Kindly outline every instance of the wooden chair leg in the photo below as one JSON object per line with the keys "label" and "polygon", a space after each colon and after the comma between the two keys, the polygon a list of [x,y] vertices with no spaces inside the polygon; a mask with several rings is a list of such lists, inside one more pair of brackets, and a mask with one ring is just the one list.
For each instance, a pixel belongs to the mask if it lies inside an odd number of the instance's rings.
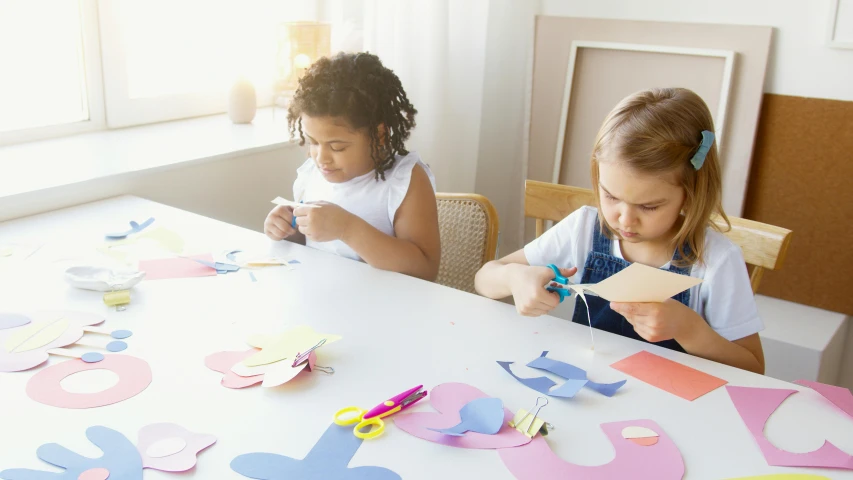
{"label": "wooden chair leg", "polygon": [[540,237],[544,232],[545,231],[544,226],[544,220],[537,217],[535,227],[536,225],[536,238]]}
{"label": "wooden chair leg", "polygon": [[750,276],[750,281],[753,293],[757,293],[764,271],[764,268],[755,265]]}

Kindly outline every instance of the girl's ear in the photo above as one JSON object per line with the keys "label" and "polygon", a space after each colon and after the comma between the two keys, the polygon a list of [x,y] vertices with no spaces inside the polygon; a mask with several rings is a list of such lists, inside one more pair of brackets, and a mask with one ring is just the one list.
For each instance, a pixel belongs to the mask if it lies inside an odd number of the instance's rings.
{"label": "girl's ear", "polygon": [[379,124],[377,127],[377,133],[379,140],[379,145],[381,146],[385,146],[386,142],[387,132],[387,130],[384,124]]}

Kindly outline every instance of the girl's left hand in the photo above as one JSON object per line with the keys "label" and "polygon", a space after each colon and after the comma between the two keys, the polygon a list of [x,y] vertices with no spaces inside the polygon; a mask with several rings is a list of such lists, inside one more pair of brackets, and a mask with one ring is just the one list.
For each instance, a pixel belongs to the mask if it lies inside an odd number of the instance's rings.
{"label": "girl's left hand", "polygon": [[326,242],[341,239],[355,216],[334,203],[325,202],[311,203],[316,207],[298,206],[294,211],[298,230],[308,238],[317,242]]}
{"label": "girl's left hand", "polygon": [[653,343],[666,340],[682,338],[694,332],[698,326],[706,322],[694,311],[682,303],[670,298],[661,303],[623,303],[611,302],[610,307],[616,312],[624,316],[627,321],[632,324],[636,333],[646,340]]}

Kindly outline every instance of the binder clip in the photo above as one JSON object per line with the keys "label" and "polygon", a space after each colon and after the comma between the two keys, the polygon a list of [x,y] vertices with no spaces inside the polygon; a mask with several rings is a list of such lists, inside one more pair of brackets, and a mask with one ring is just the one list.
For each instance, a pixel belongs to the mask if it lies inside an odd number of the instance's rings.
{"label": "binder clip", "polygon": [[334,368],[324,366],[316,365],[316,355],[315,350],[326,343],[326,339],[324,338],[304,353],[297,353],[292,366],[294,368],[303,363],[308,362],[307,371],[311,371],[316,370],[331,375],[335,373]]}
{"label": "binder clip", "polygon": [[103,301],[108,306],[115,306],[117,311],[124,311],[130,302],[130,290],[115,290],[113,291],[105,292],[103,296]]}
{"label": "binder clip", "polygon": [[[509,426],[531,438],[540,432],[543,436],[548,435],[549,429],[553,431],[554,427],[550,423],[546,422],[538,416],[541,409],[548,404],[548,399],[544,397],[538,397],[534,406],[531,411],[535,408],[535,412],[531,413],[524,409],[519,409],[512,421],[509,422]],[[544,402],[540,406],[540,400]]]}

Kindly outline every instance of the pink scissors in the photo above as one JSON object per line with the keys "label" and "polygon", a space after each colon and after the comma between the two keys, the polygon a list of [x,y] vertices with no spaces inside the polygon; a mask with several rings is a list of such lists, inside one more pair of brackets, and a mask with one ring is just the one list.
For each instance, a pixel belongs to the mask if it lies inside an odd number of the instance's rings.
{"label": "pink scissors", "polygon": [[[423,385],[419,385],[391,398],[368,411],[354,406],[347,407],[340,410],[334,415],[334,422],[339,425],[344,426],[355,424],[354,433],[356,437],[364,439],[374,438],[384,433],[384,423],[382,419],[409,407],[421,399],[427,396],[428,392],[423,389]],[[378,427],[362,433],[362,429],[374,425]]]}

